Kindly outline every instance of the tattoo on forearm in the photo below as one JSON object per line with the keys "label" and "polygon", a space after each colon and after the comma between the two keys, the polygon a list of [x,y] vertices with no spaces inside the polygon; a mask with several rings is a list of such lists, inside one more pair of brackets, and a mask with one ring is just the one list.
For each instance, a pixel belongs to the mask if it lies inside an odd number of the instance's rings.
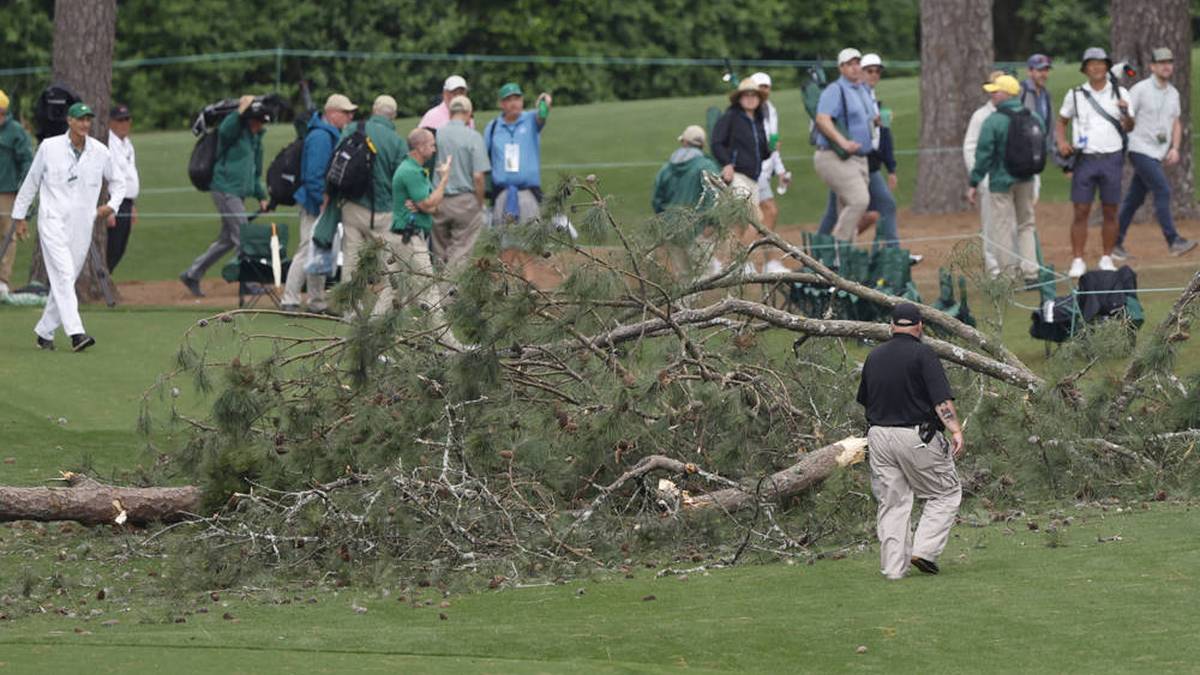
{"label": "tattoo on forearm", "polygon": [[940,404],[935,408],[944,423],[948,423],[956,421],[956,412],[952,404],[947,401]]}

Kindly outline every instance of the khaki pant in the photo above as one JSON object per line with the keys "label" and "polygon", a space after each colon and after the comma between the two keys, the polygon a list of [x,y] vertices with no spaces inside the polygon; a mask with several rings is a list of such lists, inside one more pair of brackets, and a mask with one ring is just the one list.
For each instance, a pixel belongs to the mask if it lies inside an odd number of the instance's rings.
{"label": "khaki pant", "polygon": [[432,246],[434,257],[447,274],[452,274],[461,268],[471,253],[484,224],[484,211],[473,193],[463,193],[446,197],[441,204],[435,217],[432,233]]}
{"label": "khaki pant", "polygon": [[325,276],[308,274],[306,270],[313,249],[311,241],[312,233],[319,216],[310,214],[301,207],[299,217],[299,243],[289,269],[284,292],[281,301],[281,305],[299,305],[301,290],[307,285],[308,299],[307,306],[310,311],[319,312],[327,308],[325,297]]}
{"label": "khaki pant", "polygon": [[1000,275],[1000,268],[996,242],[1000,240],[995,238],[989,184],[986,176],[977,187],[977,201],[979,205],[982,239],[982,246],[985,271],[991,278]]}
{"label": "khaki pant", "polygon": [[[11,216],[15,198],[15,193],[0,193],[0,246],[2,246],[10,231],[13,226]],[[17,243],[15,235],[0,260],[0,286],[4,286],[11,290],[10,278],[17,248]]]}
{"label": "khaki pant", "polygon": [[1037,260],[1037,245],[1034,208],[1036,186],[1033,181],[1015,182],[1008,192],[989,192],[991,226],[989,239],[994,243],[997,268],[1004,274],[1019,274],[1024,278],[1036,278],[1039,271]]}
{"label": "khaki pant", "polygon": [[832,150],[817,150],[814,155],[814,166],[817,173],[827,185],[837,196],[839,213],[833,232],[834,238],[844,241],[853,241],[857,233],[858,224],[870,205],[869,182],[869,166],[866,157],[852,156],[842,160]]}
{"label": "khaki pant", "polygon": [[[354,273],[360,249],[369,238],[381,239],[388,251],[382,256],[386,277],[372,312],[377,317],[395,308],[416,302],[432,312],[435,323],[444,323],[440,306],[440,298],[432,278],[432,262],[424,235],[412,235],[406,244],[401,234],[391,232],[392,213],[376,213],[372,230],[369,209],[348,202],[343,208],[344,244],[343,281],[349,281]],[[404,297],[397,298],[398,289]]]}
{"label": "khaki pant", "polygon": [[[940,433],[928,444],[923,444],[915,427],[891,427],[873,426],[868,430],[869,460],[872,477],[872,491],[878,501],[877,534],[880,541],[881,571],[889,580],[903,577],[913,556],[936,562],[945,547],[961,501],[961,487],[950,452],[950,444]],[[926,501],[914,537],[910,522],[914,496]]]}

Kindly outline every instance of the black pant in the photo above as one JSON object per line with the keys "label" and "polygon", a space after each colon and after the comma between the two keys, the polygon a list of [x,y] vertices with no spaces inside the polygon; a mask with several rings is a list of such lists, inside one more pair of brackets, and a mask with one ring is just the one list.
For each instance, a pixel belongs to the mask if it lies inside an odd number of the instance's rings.
{"label": "black pant", "polygon": [[132,210],[134,206],[134,201],[130,199],[124,199],[121,204],[116,215],[116,225],[108,230],[106,253],[106,257],[109,273],[113,272],[125,253],[132,227]]}

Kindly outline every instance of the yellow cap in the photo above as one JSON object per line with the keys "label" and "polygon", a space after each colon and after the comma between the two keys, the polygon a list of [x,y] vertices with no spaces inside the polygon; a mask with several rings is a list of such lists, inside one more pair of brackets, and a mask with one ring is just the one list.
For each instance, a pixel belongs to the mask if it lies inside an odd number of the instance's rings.
{"label": "yellow cap", "polygon": [[8,110],[10,102],[8,95],[2,90],[0,90],[0,110]]}
{"label": "yellow cap", "polygon": [[983,85],[983,89],[988,93],[1001,92],[1014,96],[1020,94],[1020,84],[1012,75],[1002,75],[991,82]]}

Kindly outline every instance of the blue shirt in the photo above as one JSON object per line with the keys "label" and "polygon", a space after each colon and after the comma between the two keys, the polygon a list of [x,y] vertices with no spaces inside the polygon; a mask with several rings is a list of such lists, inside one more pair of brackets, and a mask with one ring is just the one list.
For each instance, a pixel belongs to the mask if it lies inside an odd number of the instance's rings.
{"label": "blue shirt", "polygon": [[[485,142],[490,160],[493,183],[498,186],[517,186],[521,188],[540,187],[540,127],[536,111],[527,111],[522,113],[514,123],[507,123],[502,115],[498,117],[485,128]],[[516,173],[508,170],[509,166],[506,160],[506,146],[516,144],[519,161]]]}
{"label": "blue shirt", "polygon": [[324,119],[319,112],[314,112],[308,125],[304,141],[301,162],[301,175],[300,186],[293,195],[297,204],[311,215],[319,215],[324,196],[325,177],[340,131]]}
{"label": "blue shirt", "polygon": [[[874,105],[865,86],[848,81],[843,76],[823,90],[818,103],[817,113],[829,115],[837,125],[838,121],[843,122],[848,130],[847,139],[860,144],[860,150],[855,154],[864,156],[870,153],[872,146],[872,122],[874,118]],[[816,139],[818,148],[827,150],[831,149],[830,141],[821,133],[816,133]]]}

